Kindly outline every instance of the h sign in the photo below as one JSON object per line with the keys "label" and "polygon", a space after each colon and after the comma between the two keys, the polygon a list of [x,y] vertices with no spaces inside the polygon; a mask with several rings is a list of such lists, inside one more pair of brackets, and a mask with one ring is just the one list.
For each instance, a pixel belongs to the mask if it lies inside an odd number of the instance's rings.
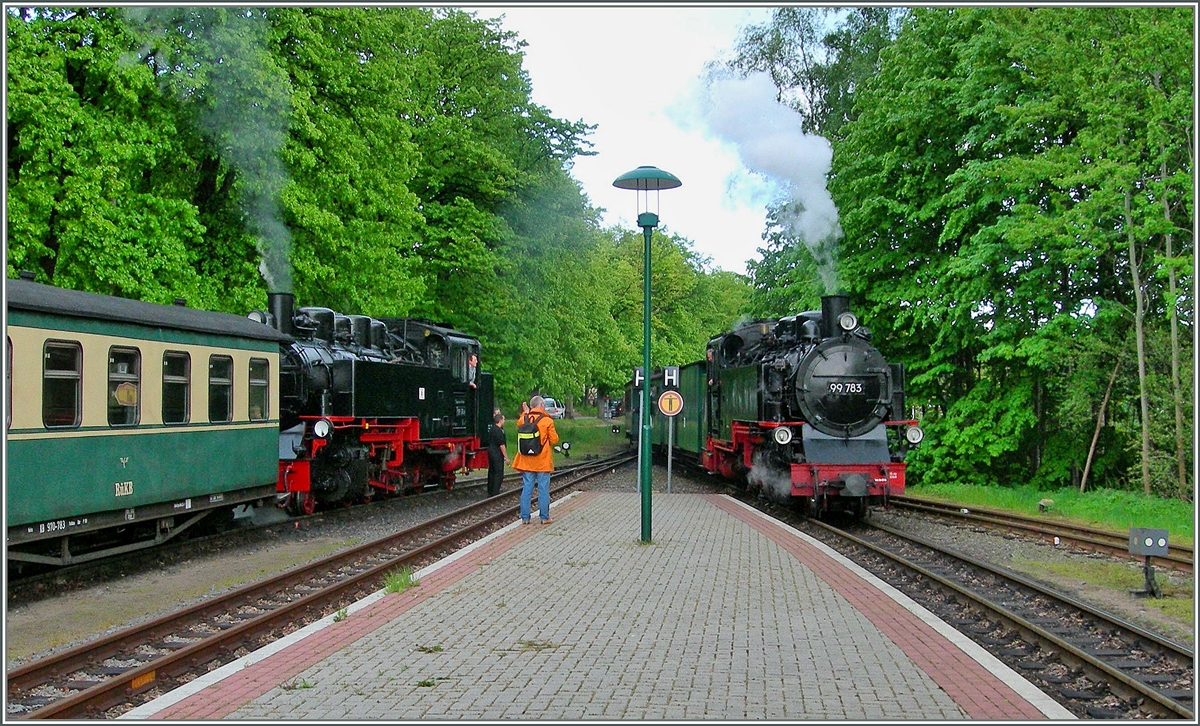
{"label": "h sign", "polygon": [[641,367],[634,368],[633,387],[636,391],[642,388],[644,377],[643,371]]}
{"label": "h sign", "polygon": [[676,389],[679,387],[680,375],[678,366],[668,366],[663,368],[664,374],[664,387],[671,389]]}

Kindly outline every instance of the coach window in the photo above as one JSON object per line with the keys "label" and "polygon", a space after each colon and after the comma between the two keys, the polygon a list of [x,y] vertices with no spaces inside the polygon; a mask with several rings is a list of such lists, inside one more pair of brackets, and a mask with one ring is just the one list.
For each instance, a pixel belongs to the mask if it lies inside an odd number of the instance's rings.
{"label": "coach window", "polygon": [[183,424],[188,422],[190,410],[189,406],[190,396],[190,356],[187,352],[165,351],[163,358],[162,395],[162,420],[164,424]]}
{"label": "coach window", "polygon": [[138,424],[140,419],[140,352],[136,348],[110,347],[108,361],[109,365],[108,400],[108,421],[111,426],[126,426]]}
{"label": "coach window", "polygon": [[212,355],[209,362],[209,422],[227,422],[232,420],[233,362],[231,357],[226,356]]}
{"label": "coach window", "polygon": [[249,418],[253,421],[262,421],[269,419],[269,360],[251,357],[249,368]]}
{"label": "coach window", "polygon": [[80,425],[81,378],[81,363],[82,355],[81,346],[77,343],[50,341],[44,345],[43,390],[43,424],[47,427],[73,427]]}

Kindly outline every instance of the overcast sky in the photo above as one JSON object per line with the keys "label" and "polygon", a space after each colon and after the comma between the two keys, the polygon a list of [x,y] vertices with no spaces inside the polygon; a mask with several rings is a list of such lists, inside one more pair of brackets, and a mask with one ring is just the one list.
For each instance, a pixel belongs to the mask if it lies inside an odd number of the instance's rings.
{"label": "overcast sky", "polygon": [[572,172],[593,204],[606,210],[604,222],[636,229],[637,193],[612,187],[614,178],[641,165],[652,165],[675,174],[684,183],[680,188],[660,193],[660,225],[691,240],[697,251],[712,258],[713,266],[744,274],[746,259],[756,258],[765,224],[766,205],[778,190],[767,174],[754,174],[736,142],[722,141],[697,100],[703,96],[701,81],[705,63],[730,53],[741,27],[769,20],[771,8],[741,5],[722,7],[579,6],[463,4],[480,18],[504,17],[503,26],[527,42],[524,66],[531,77],[534,102],[549,109],[556,118],[599,125],[590,137],[596,156],[578,158]]}

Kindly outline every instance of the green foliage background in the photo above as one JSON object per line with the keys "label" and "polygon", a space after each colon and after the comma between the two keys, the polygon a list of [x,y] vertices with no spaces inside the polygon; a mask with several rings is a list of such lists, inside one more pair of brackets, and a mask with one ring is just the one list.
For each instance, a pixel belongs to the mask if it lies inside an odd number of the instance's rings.
{"label": "green foliage background", "polygon": [[834,246],[839,278],[884,354],[908,367],[908,401],[927,432],[926,442],[909,455],[911,482],[935,485],[972,484],[1131,488],[1191,501],[1194,487],[1194,8],[1177,7],[1101,8],[809,8],[779,8],[769,22],[745,29],[726,70],[769,73],[784,100],[804,116],[804,130],[826,136],[835,150],[829,189],[840,211],[844,238],[833,240],[792,240],[773,224],[760,260],[751,264],[754,314],[777,315],[812,306],[822,291],[809,245]]}
{"label": "green foliage background", "polygon": [[[42,283],[164,303],[183,296],[192,307],[240,313],[264,308],[267,290],[293,291],[300,305],[326,306],[350,314],[429,317],[480,337],[484,366],[495,374],[499,402],[509,410],[533,392],[580,400],[587,389],[618,393],[640,358],[642,279],[640,232],[604,228],[569,170],[574,158],[591,153],[586,123],[559,119],[533,102],[519,39],[493,21],[452,9],[313,7],[275,8],[13,8],[7,16],[8,208],[7,276],[31,269]],[[747,279],[710,269],[687,240],[662,231],[654,237],[655,366],[699,359],[706,340],[740,316],[748,291]]]}
{"label": "green foliage background", "polygon": [[[818,307],[823,288],[810,245],[833,254],[842,285],[885,355],[908,366],[908,400],[928,437],[908,458],[913,483],[1128,489],[1191,500],[1194,486],[1194,9],[1182,7],[785,8],[764,24],[744,29],[725,70],[770,73],[782,99],[802,114],[804,130],[828,137],[835,153],[830,188],[845,236],[826,240],[793,240],[772,208],[749,279],[712,269],[687,240],[662,229],[653,236],[653,365],[683,364],[701,356],[705,341],[743,315],[780,316]],[[592,153],[587,123],[560,119],[533,103],[519,38],[471,12],[445,9],[316,7],[273,8],[9,8],[7,19],[7,277],[31,269],[42,283],[164,303],[181,296],[193,307],[241,313],[264,307],[267,289],[292,290],[300,303],[377,316],[424,316],[479,336],[504,408],[535,391],[566,399],[619,391],[641,358],[641,231],[606,228],[569,172],[574,159]]]}

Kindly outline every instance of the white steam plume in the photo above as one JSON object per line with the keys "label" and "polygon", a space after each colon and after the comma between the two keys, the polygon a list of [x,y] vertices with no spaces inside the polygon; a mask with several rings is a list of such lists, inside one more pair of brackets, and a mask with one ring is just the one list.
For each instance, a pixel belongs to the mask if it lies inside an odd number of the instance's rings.
{"label": "white steam plume", "polygon": [[709,129],[720,138],[734,145],[744,166],[751,171],[764,176],[776,183],[781,191],[779,223],[787,237],[804,243],[815,256],[827,292],[834,292],[837,286],[834,249],[843,233],[838,221],[838,211],[827,189],[826,182],[832,161],[832,148],[825,138],[803,132],[801,115],[777,100],[777,90],[767,73],[757,73],[744,78],[711,78],[703,108],[703,117]]}

